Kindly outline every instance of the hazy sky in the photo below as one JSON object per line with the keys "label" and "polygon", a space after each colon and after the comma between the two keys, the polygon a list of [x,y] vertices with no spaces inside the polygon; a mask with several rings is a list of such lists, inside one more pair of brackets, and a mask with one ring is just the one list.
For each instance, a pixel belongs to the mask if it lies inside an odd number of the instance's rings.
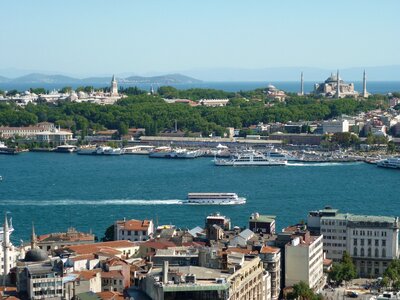
{"label": "hazy sky", "polygon": [[400,0],[367,1],[363,0],[324,1],[320,0],[281,0],[277,1],[209,0],[190,1],[186,0],[107,0],[68,0],[64,1],[44,0],[19,1],[5,0],[0,5],[0,69],[13,68],[32,70],[55,71],[72,74],[104,74],[130,72],[140,74],[179,71],[201,68],[228,67],[241,68],[256,68],[290,66],[308,66],[334,69],[357,66],[399,65],[400,33]]}

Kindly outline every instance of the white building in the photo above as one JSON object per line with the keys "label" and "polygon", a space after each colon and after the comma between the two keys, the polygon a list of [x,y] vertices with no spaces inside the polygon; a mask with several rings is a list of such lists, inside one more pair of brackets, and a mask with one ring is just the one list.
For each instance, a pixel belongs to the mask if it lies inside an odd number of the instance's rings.
{"label": "white building", "polygon": [[212,107],[219,107],[226,106],[228,104],[229,100],[230,99],[202,99],[198,102],[202,105]]}
{"label": "white building", "polygon": [[114,236],[115,240],[143,241],[147,240],[153,235],[154,231],[154,225],[152,220],[124,220],[122,221],[116,221],[114,227]]}
{"label": "white building", "polygon": [[359,275],[366,277],[372,276],[377,277],[381,276],[391,261],[399,257],[399,240],[398,236],[399,232],[399,219],[396,217],[370,216],[347,214],[340,214],[337,209],[327,208],[316,212],[310,212],[308,218],[308,224],[317,232],[319,231],[324,237],[324,249],[326,257],[335,261],[340,261],[345,250],[352,257]]}
{"label": "white building", "polygon": [[43,131],[35,134],[37,142],[53,143],[55,145],[63,145],[67,143],[68,141],[72,140],[73,135],[72,132],[67,131],[58,129],[55,128],[54,130],[50,131]]}
{"label": "white building", "polygon": [[322,287],[324,282],[323,267],[323,247],[322,236],[311,236],[309,232],[306,232],[304,236],[298,236],[285,246],[285,286],[292,286],[302,281],[304,281],[311,288],[317,291]]}
{"label": "white building", "polygon": [[327,121],[323,121],[322,128],[323,126],[323,133],[338,133],[349,132],[349,121],[347,120],[329,120]]}

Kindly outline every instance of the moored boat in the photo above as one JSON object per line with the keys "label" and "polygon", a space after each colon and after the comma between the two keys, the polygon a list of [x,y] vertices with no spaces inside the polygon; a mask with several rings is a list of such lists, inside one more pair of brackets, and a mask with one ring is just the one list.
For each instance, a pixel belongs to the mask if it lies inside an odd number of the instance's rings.
{"label": "moored boat", "polygon": [[67,153],[71,153],[75,151],[76,151],[77,147],[72,145],[61,145],[57,147],[54,151],[54,152]]}
{"label": "moored boat", "polygon": [[283,166],[287,164],[287,160],[280,160],[272,159],[267,157],[263,154],[259,152],[252,150],[245,150],[245,151],[234,154],[231,158],[227,159],[219,159],[215,158],[214,161],[215,165],[220,166]]}

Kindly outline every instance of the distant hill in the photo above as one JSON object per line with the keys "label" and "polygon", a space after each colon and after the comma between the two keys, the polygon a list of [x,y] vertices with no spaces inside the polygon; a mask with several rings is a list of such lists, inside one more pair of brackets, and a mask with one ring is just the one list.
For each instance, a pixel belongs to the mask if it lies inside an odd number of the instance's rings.
{"label": "distant hill", "polygon": [[199,83],[202,81],[197,79],[180,74],[168,74],[166,75],[149,77],[135,76],[131,76],[121,80],[121,83],[132,83],[153,84],[174,84],[187,83],[185,84],[192,83]]}
{"label": "distant hill", "polygon": [[[80,79],[62,75],[49,75],[38,73],[34,73],[12,79],[0,76],[0,83],[21,84],[30,84],[34,85],[41,84],[45,84],[82,85],[109,85],[112,77],[92,77]],[[132,76],[125,78],[117,78],[119,83],[130,84],[137,84],[141,83],[148,84],[179,84],[198,83],[202,81],[180,74],[168,74],[166,75],[150,77],[136,76]]]}

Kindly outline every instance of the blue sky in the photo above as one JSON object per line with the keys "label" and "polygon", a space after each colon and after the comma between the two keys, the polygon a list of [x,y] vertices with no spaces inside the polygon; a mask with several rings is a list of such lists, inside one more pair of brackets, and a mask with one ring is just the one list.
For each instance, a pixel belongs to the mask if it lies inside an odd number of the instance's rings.
{"label": "blue sky", "polygon": [[288,0],[270,1],[202,0],[197,1],[179,0],[117,0],[113,1],[91,0],[75,0],[61,1],[47,0],[15,1],[7,0],[0,5],[0,69],[13,68],[31,70],[54,71],[71,74],[104,74],[130,72],[144,74],[227,67],[253,69],[270,67],[306,66],[332,69],[363,66],[399,65],[400,30],[400,1],[357,1]]}

